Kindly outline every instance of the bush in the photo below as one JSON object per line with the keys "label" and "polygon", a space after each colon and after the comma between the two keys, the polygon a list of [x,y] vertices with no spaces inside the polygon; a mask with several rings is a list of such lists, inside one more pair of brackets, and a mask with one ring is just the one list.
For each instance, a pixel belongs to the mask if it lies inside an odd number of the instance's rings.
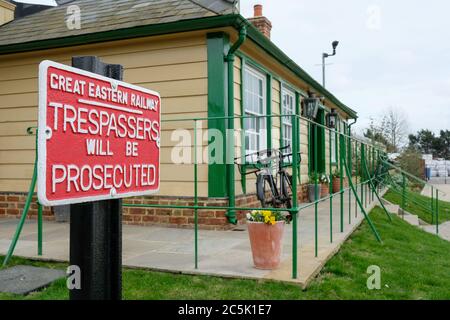
{"label": "bush", "polygon": [[401,168],[405,171],[415,176],[423,179],[424,177],[424,162],[420,153],[413,149],[406,149],[401,155],[398,161]]}

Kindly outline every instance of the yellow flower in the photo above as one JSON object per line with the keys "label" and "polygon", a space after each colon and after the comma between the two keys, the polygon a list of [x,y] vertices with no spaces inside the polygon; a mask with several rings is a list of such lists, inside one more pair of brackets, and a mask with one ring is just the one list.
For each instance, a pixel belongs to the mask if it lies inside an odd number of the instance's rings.
{"label": "yellow flower", "polygon": [[270,219],[271,226],[272,225],[274,225],[276,223],[275,218],[273,215]]}

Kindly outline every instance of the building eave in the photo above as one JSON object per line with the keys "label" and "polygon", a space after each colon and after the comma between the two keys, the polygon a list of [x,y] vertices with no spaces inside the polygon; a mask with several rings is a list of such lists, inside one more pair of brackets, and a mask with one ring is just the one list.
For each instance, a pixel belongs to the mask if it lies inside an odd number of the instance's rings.
{"label": "building eave", "polygon": [[210,17],[179,21],[167,23],[141,26],[86,34],[77,35],[66,37],[11,44],[0,46],[0,55],[59,48],[128,39],[151,36],[193,31],[231,26],[237,29],[245,23],[248,27],[248,37],[258,45],[263,50],[274,58],[308,84],[314,90],[348,114],[349,118],[357,119],[357,112],[350,108],[341,102],[332,94],[315,80],[297,64],[289,58],[286,54],[254,27],[243,17],[238,14],[231,14],[229,15],[221,15]]}

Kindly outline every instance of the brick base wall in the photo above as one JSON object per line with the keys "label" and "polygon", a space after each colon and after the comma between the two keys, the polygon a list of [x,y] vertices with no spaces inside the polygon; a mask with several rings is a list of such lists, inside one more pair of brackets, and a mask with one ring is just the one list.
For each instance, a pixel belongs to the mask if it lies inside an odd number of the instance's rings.
{"label": "brick base wall", "polygon": [[[123,206],[123,223],[131,225],[155,225],[167,227],[188,228],[193,228],[194,224],[194,209],[128,207]],[[199,228],[206,230],[229,230],[237,227],[229,223],[226,217],[226,210],[214,209],[216,210],[208,210],[198,210],[198,222]],[[26,194],[10,193],[0,193],[0,218],[18,218],[22,214],[26,199]],[[185,205],[194,206],[194,199],[189,197],[152,196],[150,197],[136,197],[124,199],[123,203],[127,204],[144,205],[149,204],[156,205]],[[245,195],[236,196],[236,207],[254,208],[260,207],[260,203],[255,194]],[[198,202],[199,206],[228,207],[228,198],[199,198]],[[37,200],[34,195],[32,204],[27,218],[33,219],[37,219]],[[307,201],[307,186],[303,185],[299,187],[298,194],[299,203]],[[55,220],[52,208],[43,207],[43,216],[45,220]],[[236,216],[239,224],[245,224],[247,211],[237,211]]]}
{"label": "brick base wall", "polygon": [[[26,201],[27,195],[23,193],[0,193],[0,218],[17,218],[21,216]],[[28,212],[27,218],[32,219],[36,219],[38,214],[37,197],[33,196],[29,211]],[[54,216],[51,208],[47,207],[43,207],[43,218],[46,220],[54,220]]]}

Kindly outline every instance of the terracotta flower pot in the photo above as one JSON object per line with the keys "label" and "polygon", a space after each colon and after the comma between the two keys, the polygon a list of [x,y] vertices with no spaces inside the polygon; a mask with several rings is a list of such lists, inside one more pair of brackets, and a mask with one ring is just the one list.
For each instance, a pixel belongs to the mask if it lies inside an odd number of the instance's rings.
{"label": "terracotta flower pot", "polygon": [[337,177],[333,179],[332,185],[333,193],[336,193],[340,191],[340,179],[341,178]]}
{"label": "terracotta flower pot", "polygon": [[330,192],[329,184],[325,183],[322,183],[321,186],[320,197],[322,198],[328,196]]}
{"label": "terracotta flower pot", "polygon": [[260,222],[254,222],[248,221],[248,230],[251,246],[254,264],[257,269],[263,269],[267,270],[276,269],[279,265],[281,261],[282,245],[282,240],[285,222],[283,221],[279,221],[274,225],[270,225]]}

